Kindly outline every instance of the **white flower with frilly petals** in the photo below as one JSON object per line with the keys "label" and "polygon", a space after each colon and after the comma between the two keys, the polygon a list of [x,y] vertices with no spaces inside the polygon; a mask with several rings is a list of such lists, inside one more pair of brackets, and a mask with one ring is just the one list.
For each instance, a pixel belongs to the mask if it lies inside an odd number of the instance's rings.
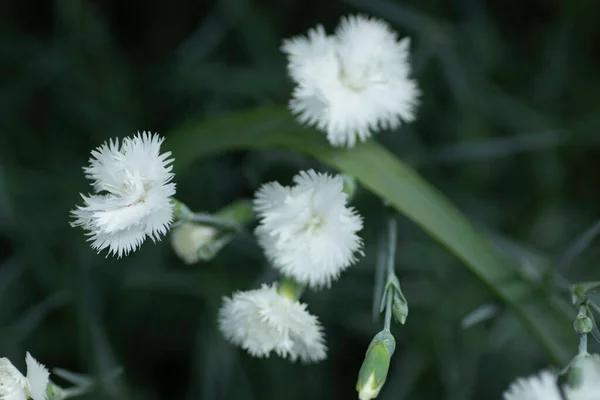
{"label": "white flower with frilly petals", "polygon": [[313,288],[329,286],[332,280],[337,278],[341,272],[355,262],[357,252],[361,254],[362,240],[356,233],[362,229],[362,219],[352,207],[347,207],[347,195],[343,190],[343,178],[339,175],[334,177],[311,170],[301,172],[293,178],[295,186],[287,187],[275,182],[263,185],[256,194],[254,206],[260,221],[256,233],[260,243],[273,266],[294,279]]}
{"label": "white flower with frilly petals", "polygon": [[27,378],[6,358],[0,358],[0,400],[26,400],[30,398],[34,400],[47,400],[46,389],[49,382],[49,373],[47,369],[39,363],[28,353],[26,354]]}
{"label": "white flower with frilly petals", "polygon": [[364,141],[379,129],[396,129],[402,121],[409,122],[414,121],[416,108],[419,102],[420,91],[415,81],[410,78],[409,49],[410,41],[407,37],[398,42],[398,35],[383,21],[358,15],[343,18],[334,36],[327,36],[322,26],[309,30],[308,35],[285,40],[282,49],[288,56],[288,72],[297,85],[290,103],[291,111],[298,116],[300,122],[314,126],[327,134],[327,138],[332,145],[338,147],[342,146],[353,147],[357,140]]}
{"label": "white flower with frilly petals", "polygon": [[565,386],[565,392],[567,400],[600,400],[600,356],[596,355],[589,355],[582,359],[578,367],[581,368],[581,382],[577,387]]}
{"label": "white flower with frilly petals", "polygon": [[109,253],[120,257],[134,251],[149,237],[154,241],[159,240],[168,230],[173,218],[171,198],[175,193],[175,184],[171,182],[173,177],[171,152],[160,154],[160,147],[164,139],[155,134],[143,132],[131,138],[124,138],[120,146],[118,141],[110,141],[94,150],[90,159],[90,166],[84,168],[87,178],[94,181],[93,186],[96,194],[86,196],[82,194],[84,204],[71,212],[75,219],[71,226],[80,226],[87,230],[93,248],[99,252],[107,248]]}
{"label": "white flower with frilly petals", "polygon": [[236,293],[230,298],[224,298],[224,303],[219,312],[219,327],[226,339],[248,351],[254,357],[269,357],[272,351],[284,358],[289,357],[293,362],[299,358],[304,362],[313,362],[320,361],[326,358],[326,349],[321,325],[316,317],[310,314],[306,309],[306,304],[279,294],[275,284],[271,286],[264,285],[259,289]]}
{"label": "white flower with frilly petals", "polygon": [[513,382],[509,388],[504,394],[504,400],[563,400],[556,382],[556,375],[548,371],[543,371],[537,375],[531,376],[527,378],[520,378]]}

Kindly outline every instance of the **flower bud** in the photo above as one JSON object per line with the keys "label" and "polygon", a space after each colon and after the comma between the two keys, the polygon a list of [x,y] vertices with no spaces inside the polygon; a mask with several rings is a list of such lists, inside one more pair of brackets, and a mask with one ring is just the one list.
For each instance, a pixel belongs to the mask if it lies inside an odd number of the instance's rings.
{"label": "flower bud", "polygon": [[219,244],[217,238],[219,233],[217,229],[189,222],[185,222],[180,225],[174,227],[171,233],[171,241],[174,251],[181,260],[187,264],[192,264],[201,260],[206,261],[213,258],[224,244],[216,248],[215,244]]}
{"label": "flower bud", "polygon": [[404,324],[407,318],[408,314],[408,304],[405,298],[401,292],[395,292],[394,296],[392,308],[392,313],[396,321],[402,324]]}
{"label": "flower bud", "polygon": [[[171,233],[171,241],[174,251],[183,262],[187,264],[191,264],[201,261],[208,261],[214,258],[222,248],[230,242],[234,237],[234,232],[223,232],[216,227],[201,224],[193,221],[194,215],[183,203],[175,202],[174,211],[176,218],[180,220],[179,225],[174,226]],[[251,203],[245,199],[234,202],[215,213],[213,217],[228,223],[232,223],[241,227],[251,221],[254,216]]]}
{"label": "flower bud", "polygon": [[387,376],[391,358],[395,349],[395,340],[390,331],[385,328],[375,336],[371,342],[367,350],[364,361],[359,372],[356,390],[358,391],[360,400],[369,400],[377,397],[385,382]]}
{"label": "flower bud", "polygon": [[592,331],[593,327],[593,321],[586,315],[578,315],[574,322],[574,330],[579,334],[588,334]]}
{"label": "flower bud", "polygon": [[592,282],[588,282],[572,285],[571,288],[572,297],[573,305],[583,301],[591,294],[600,292],[600,281],[594,281]]}
{"label": "flower bud", "polygon": [[392,313],[396,321],[402,324],[404,324],[407,318],[409,309],[408,308],[408,303],[402,291],[399,280],[396,275],[391,275],[388,279],[382,299],[380,307],[380,312],[384,312],[387,302],[387,296],[392,296]]}

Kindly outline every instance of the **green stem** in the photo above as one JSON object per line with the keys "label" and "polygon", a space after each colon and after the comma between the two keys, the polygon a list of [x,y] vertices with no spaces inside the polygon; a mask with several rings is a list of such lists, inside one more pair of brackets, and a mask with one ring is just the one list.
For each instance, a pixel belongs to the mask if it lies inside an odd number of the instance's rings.
{"label": "green stem", "polygon": [[387,268],[388,282],[391,277],[395,275],[395,259],[397,240],[397,227],[395,215],[391,215],[388,220],[388,249]]}
{"label": "green stem", "polygon": [[203,225],[213,227],[221,230],[230,231],[237,231],[241,230],[241,226],[236,223],[228,221],[210,214],[202,213],[193,213],[192,215],[187,217],[184,221],[197,223]]}
{"label": "green stem", "polygon": [[382,299],[385,297],[386,287],[387,260],[388,256],[387,251],[387,244],[388,230],[386,225],[385,229],[382,229],[379,235],[377,246],[377,250],[375,272],[375,277],[373,291],[373,298],[372,313],[373,321],[376,322],[379,318],[381,311]]}
{"label": "green stem", "polygon": [[397,240],[397,228],[396,219],[393,213],[388,218],[388,243],[387,266],[387,281],[383,296],[385,296],[386,303],[384,327],[386,330],[390,330],[392,311],[392,303],[394,296],[394,287],[390,284],[395,276],[395,259]]}
{"label": "green stem", "polygon": [[191,222],[206,226],[213,227],[220,230],[237,232],[242,229],[242,225],[233,221],[227,220],[218,216],[206,213],[194,213],[183,203],[175,199],[172,200],[175,223],[180,222]]}
{"label": "green stem", "polygon": [[579,354],[587,354],[587,334],[582,334],[580,335],[579,350]]}
{"label": "green stem", "polygon": [[393,288],[389,288],[386,292],[387,293],[386,304],[385,318],[384,325],[384,329],[388,330],[389,332],[391,324],[392,308],[393,292]]}

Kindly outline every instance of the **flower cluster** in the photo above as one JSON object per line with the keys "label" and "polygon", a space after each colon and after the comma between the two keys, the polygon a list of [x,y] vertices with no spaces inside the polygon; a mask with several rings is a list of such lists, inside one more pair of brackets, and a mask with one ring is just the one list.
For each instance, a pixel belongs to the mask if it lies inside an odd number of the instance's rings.
{"label": "flower cluster", "polygon": [[578,378],[576,384],[565,384],[562,388],[563,398],[556,374],[551,371],[543,371],[536,375],[526,378],[520,378],[513,382],[509,388],[504,394],[504,400],[596,400],[600,399],[600,357],[596,355],[591,355],[587,354],[582,357],[576,357],[576,365],[571,367],[577,369]]}
{"label": "flower cluster", "polygon": [[84,204],[71,212],[75,220],[70,225],[81,227],[87,231],[93,248],[99,252],[107,248],[109,253],[120,257],[136,250],[148,237],[155,241],[159,240],[167,231],[173,219],[171,198],[175,193],[175,185],[172,181],[173,177],[170,152],[160,154],[160,147],[164,138],[144,132],[131,138],[125,138],[120,145],[118,141],[109,141],[93,151],[89,166],[84,168],[87,178],[93,181],[94,194],[86,196],[82,194]]}
{"label": "flower cluster", "polygon": [[49,373],[47,369],[33,358],[30,353],[26,353],[27,376],[25,376],[6,358],[0,358],[0,399],[13,400],[26,400],[30,398],[34,400],[47,400],[46,392],[49,381]]}
{"label": "flower cluster", "polygon": [[410,78],[409,49],[410,42],[408,37],[398,41],[398,35],[383,21],[358,15],[343,18],[334,35],[327,35],[323,27],[319,26],[309,31],[307,36],[299,36],[285,41],[281,49],[288,55],[288,71],[296,85],[290,105],[292,112],[298,116],[299,121],[313,126],[326,133],[328,141],[335,147],[353,147],[357,141],[364,141],[379,129],[396,129],[402,121],[409,122],[414,121],[416,108],[419,102],[420,91],[415,81]]}
{"label": "flower cluster", "polygon": [[[363,244],[358,232],[363,228],[362,217],[349,205],[343,178],[309,170],[300,172],[294,177],[292,186],[284,186],[276,182],[264,184],[256,193],[252,208],[259,220],[255,234],[269,261],[283,276],[284,281],[226,297],[219,312],[219,327],[226,339],[257,357],[266,357],[273,353],[293,361],[316,362],[327,357],[323,330],[317,318],[307,311],[307,305],[298,301],[304,287],[315,289],[326,288],[361,257]],[[288,56],[288,70],[296,85],[290,107],[300,120],[324,131],[331,145],[352,147],[359,141],[364,141],[380,129],[395,128],[414,119],[420,93],[415,81],[410,78],[409,39],[402,39],[383,21],[360,16],[350,16],[342,20],[334,35],[327,35],[321,26],[309,31],[308,36],[285,40],[282,49]],[[84,204],[71,212],[74,219],[70,225],[86,230],[93,249],[121,257],[137,250],[148,237],[155,242],[168,232],[175,216],[179,224],[172,236],[173,247],[183,261],[191,263],[212,257],[234,234],[220,237],[218,217],[195,214],[172,198],[175,193],[171,153],[160,153],[163,138],[144,132],[120,142],[111,140],[94,150],[84,173],[92,182],[93,194],[82,196]],[[32,385],[5,366],[6,374],[14,377],[14,387],[33,389]],[[222,224],[235,233],[239,230],[238,224]],[[204,227],[203,222],[217,225]]]}
{"label": "flower cluster", "polygon": [[[255,232],[271,264],[283,274],[300,285],[315,288],[329,285],[341,272],[356,261],[356,254],[361,254],[362,241],[356,233],[362,229],[362,220],[355,210],[347,206],[347,195],[343,190],[343,179],[339,176],[332,176],[310,170],[301,172],[293,178],[294,186],[288,188],[276,182],[264,184],[257,192],[254,203],[260,222]],[[322,330],[317,318],[306,311],[306,305],[298,301],[296,292],[273,286],[265,285],[260,289],[237,293],[231,298],[225,298],[219,314],[220,329],[227,339],[245,349],[253,356],[269,356],[272,351],[282,357],[288,357],[293,361],[299,358],[304,362],[315,362],[326,358],[326,349]]]}

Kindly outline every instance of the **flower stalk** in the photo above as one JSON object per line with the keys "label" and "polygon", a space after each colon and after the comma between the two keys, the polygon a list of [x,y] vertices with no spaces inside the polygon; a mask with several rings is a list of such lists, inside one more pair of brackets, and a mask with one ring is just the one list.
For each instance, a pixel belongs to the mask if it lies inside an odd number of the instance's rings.
{"label": "flower stalk", "polygon": [[397,223],[395,218],[392,214],[388,219],[383,237],[386,244],[386,257],[380,257],[377,267],[377,275],[381,276],[385,273],[386,281],[381,298],[379,312],[385,312],[383,329],[372,340],[367,351],[359,373],[356,387],[360,400],[369,400],[377,397],[386,380],[392,356],[395,350],[395,340],[390,330],[392,317],[399,323],[404,324],[408,314],[408,304],[402,292],[399,281],[395,273],[395,258],[397,242]]}

